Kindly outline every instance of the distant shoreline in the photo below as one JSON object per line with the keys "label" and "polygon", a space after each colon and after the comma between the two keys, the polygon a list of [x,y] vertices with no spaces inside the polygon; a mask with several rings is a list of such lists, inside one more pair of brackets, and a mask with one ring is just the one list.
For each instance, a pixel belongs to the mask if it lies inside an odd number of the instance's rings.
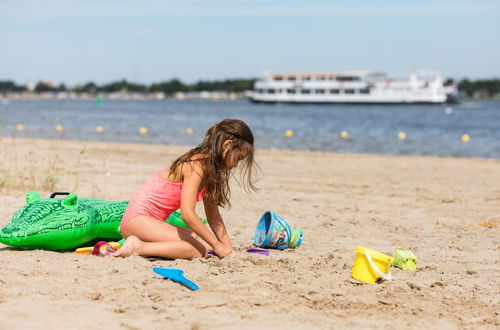
{"label": "distant shoreline", "polygon": [[84,93],[79,94],[75,93],[59,92],[51,92],[35,93],[31,92],[15,93],[0,94],[0,102],[5,104],[13,100],[90,100],[98,102],[105,100],[155,100],[174,99],[178,100],[201,99],[217,101],[218,100],[231,100],[244,99],[245,97],[244,93],[217,91],[209,92],[205,91],[203,92],[178,92],[171,95],[167,95],[163,93],[124,93],[120,92],[112,93],[100,93],[96,94]]}
{"label": "distant shoreline", "polygon": [[[105,100],[110,101],[116,100],[123,101],[150,100],[206,100],[218,101],[219,100],[243,100],[247,97],[242,93],[210,92],[205,93],[181,93],[170,96],[163,95],[159,95],[155,93],[141,94],[143,93],[130,93],[124,94],[120,93],[73,95],[67,95],[40,93],[21,94],[0,94],[0,104],[7,104],[11,101],[18,101],[31,100],[35,101],[52,100],[84,100],[100,102]],[[474,100],[482,100],[486,101],[491,100],[500,100],[500,95],[493,97],[464,97],[459,100],[461,101]]]}
{"label": "distant shoreline", "polygon": [[[200,81],[190,84],[186,84],[176,79],[155,83],[148,85],[129,82],[125,80],[112,82],[108,84],[98,85],[92,82],[70,88],[63,83],[56,86],[50,81],[41,81],[24,85],[18,85],[12,81],[5,80],[0,82],[0,97],[5,98],[30,98],[36,95],[41,98],[56,98],[62,95],[75,95],[83,98],[114,97],[118,95],[123,98],[166,98],[170,97],[181,98],[195,98],[201,95],[207,98],[212,96],[222,98],[226,95],[230,98],[243,98],[246,92],[253,90],[257,78],[231,79],[216,81]],[[478,99],[500,99],[500,79],[496,78],[490,79],[482,79],[471,81],[466,78],[457,82],[449,78],[444,81],[444,86],[455,85],[463,97]]]}

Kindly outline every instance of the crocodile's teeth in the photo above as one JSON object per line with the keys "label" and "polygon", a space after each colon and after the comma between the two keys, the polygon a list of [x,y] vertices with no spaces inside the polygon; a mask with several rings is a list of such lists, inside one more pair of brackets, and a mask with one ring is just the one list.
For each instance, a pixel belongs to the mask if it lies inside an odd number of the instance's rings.
{"label": "crocodile's teeth", "polygon": [[75,224],[73,222],[72,224],[72,228],[75,228]]}

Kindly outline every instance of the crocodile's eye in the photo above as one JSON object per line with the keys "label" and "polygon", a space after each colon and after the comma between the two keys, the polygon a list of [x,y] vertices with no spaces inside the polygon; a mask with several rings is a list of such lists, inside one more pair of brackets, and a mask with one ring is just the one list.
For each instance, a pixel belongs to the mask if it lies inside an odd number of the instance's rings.
{"label": "crocodile's eye", "polygon": [[62,206],[65,207],[72,207],[76,205],[77,203],[78,198],[76,194],[72,193],[71,192],[62,202]]}
{"label": "crocodile's eye", "polygon": [[26,203],[28,204],[32,204],[40,200],[41,198],[38,192],[34,191],[31,191],[27,193],[26,198]]}

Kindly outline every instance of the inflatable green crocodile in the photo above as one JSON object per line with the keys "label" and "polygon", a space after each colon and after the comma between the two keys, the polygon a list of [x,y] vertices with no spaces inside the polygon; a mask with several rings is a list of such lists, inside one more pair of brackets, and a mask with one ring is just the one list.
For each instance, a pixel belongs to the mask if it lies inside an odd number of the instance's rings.
{"label": "inflatable green crocodile", "polygon": [[[26,194],[26,204],[15,213],[9,223],[0,230],[0,243],[12,246],[40,249],[55,250],[73,249],[96,239],[113,240],[122,238],[119,229],[121,218],[127,207],[129,201],[119,201],[113,202],[87,198],[79,198],[73,193],[53,193],[49,199],[42,199],[37,192],[33,191]],[[166,222],[186,227],[181,218],[180,213],[177,211],[172,213]],[[64,198],[54,198],[58,195],[68,195]]]}

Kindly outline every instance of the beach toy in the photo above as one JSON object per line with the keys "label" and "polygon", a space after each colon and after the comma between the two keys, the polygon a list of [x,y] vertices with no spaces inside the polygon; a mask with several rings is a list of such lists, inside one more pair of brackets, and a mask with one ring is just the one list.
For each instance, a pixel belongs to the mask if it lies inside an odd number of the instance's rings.
{"label": "beach toy", "polygon": [[[10,221],[0,231],[0,243],[13,246],[53,250],[73,249],[81,246],[90,241],[97,239],[113,240],[120,239],[121,235],[118,230],[121,218],[128,204],[127,201],[110,202],[96,199],[80,198],[75,194],[55,192],[47,199],[42,199],[37,192],[31,191],[26,196],[26,204],[15,213]],[[66,198],[54,198],[59,195],[64,195]]]}
{"label": "beach toy", "polygon": [[117,249],[111,246],[112,245],[105,241],[99,241],[93,248],[91,254],[97,256],[108,256],[117,250]]}
{"label": "beach toy", "polygon": [[269,210],[264,213],[258,223],[254,237],[254,246],[272,248],[282,250],[288,248],[294,248],[300,246],[302,242],[303,233],[300,229],[292,227],[287,221],[280,217],[274,212]]}
{"label": "beach toy", "polygon": [[183,285],[194,291],[198,290],[200,288],[196,284],[184,277],[184,271],[180,270],[181,269],[170,268],[156,267],[151,268],[158,274],[175,282]]}
{"label": "beach toy", "polygon": [[[266,250],[262,249],[252,248],[250,248],[246,250],[246,252],[251,253],[265,255],[267,256],[270,255],[270,252]],[[213,256],[219,256],[212,250],[208,250],[207,253],[208,255]]]}
{"label": "beach toy", "polygon": [[[179,211],[174,211],[176,212],[172,212],[165,222],[166,222],[170,224],[186,228],[188,228],[190,227],[186,225],[182,219],[181,214]],[[207,220],[202,218],[200,218],[203,224],[207,224]]]}
{"label": "beach toy", "polygon": [[[91,254],[95,248],[95,246],[91,246],[87,247],[84,247],[76,249],[75,252],[77,254]],[[97,243],[96,244],[96,245],[100,243],[102,244],[100,246],[104,245],[102,243],[103,242],[107,244],[112,248],[116,250],[120,248],[121,246],[122,245],[118,242],[109,242],[101,241]],[[103,249],[107,248],[104,246]]]}
{"label": "beach toy", "polygon": [[246,252],[251,253],[265,255],[267,256],[271,254],[270,253],[268,250],[254,248],[250,248],[246,250]]}
{"label": "beach toy", "polygon": [[[53,250],[64,250],[77,248],[91,241],[102,240],[117,240],[122,238],[119,228],[121,219],[128,205],[129,201],[109,201],[87,198],[79,198],[75,193],[61,192],[55,192],[47,199],[42,199],[37,191],[31,191],[26,196],[26,204],[15,212],[9,223],[0,229],[0,243],[17,247]],[[165,222],[185,227],[179,211],[174,211]],[[65,198],[55,198],[61,194]],[[206,219],[201,221],[206,223]]]}
{"label": "beach toy", "polygon": [[393,264],[394,266],[403,270],[416,270],[416,266],[417,260],[415,256],[412,252],[407,249],[401,248],[396,248],[393,255]]}
{"label": "beach toy", "polygon": [[391,280],[392,276],[389,268],[393,261],[393,258],[385,254],[360,246],[356,247],[356,253],[357,251],[355,262],[352,271],[352,277],[362,282],[373,284],[378,282],[381,280]]}

